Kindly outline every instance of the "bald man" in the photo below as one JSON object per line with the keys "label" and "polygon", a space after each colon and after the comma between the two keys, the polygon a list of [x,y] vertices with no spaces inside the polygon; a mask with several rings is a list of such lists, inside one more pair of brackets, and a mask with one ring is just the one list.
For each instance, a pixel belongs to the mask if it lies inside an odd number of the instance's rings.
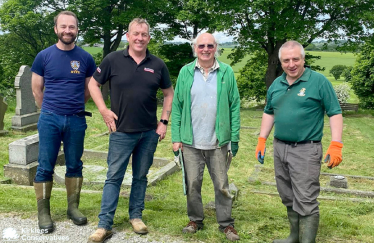
{"label": "bald man", "polygon": [[[172,107],[172,133],[173,151],[183,150],[187,189],[187,211],[190,222],[183,229],[183,233],[193,233],[203,228],[203,222],[204,216],[201,191],[204,169],[206,164],[214,185],[216,213],[219,230],[225,233],[227,239],[233,241],[240,239],[234,227],[234,220],[231,216],[232,200],[229,190],[227,171],[229,166],[228,159],[230,152],[234,157],[238,150],[240,122],[240,98],[233,70],[230,66],[221,62],[216,59],[218,47],[214,36],[208,33],[203,33],[193,41],[193,50],[196,60],[186,65],[182,68],[178,77]],[[228,149],[231,141],[231,151]]]}

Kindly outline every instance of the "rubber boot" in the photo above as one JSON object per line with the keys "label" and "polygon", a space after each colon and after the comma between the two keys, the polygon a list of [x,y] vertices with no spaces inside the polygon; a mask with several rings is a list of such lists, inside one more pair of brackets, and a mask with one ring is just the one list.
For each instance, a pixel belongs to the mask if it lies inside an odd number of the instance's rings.
{"label": "rubber boot", "polygon": [[299,215],[297,212],[293,211],[292,207],[287,207],[287,213],[290,225],[290,232],[289,236],[285,239],[278,239],[273,241],[273,243],[298,243],[299,241]]}
{"label": "rubber boot", "polygon": [[53,182],[51,181],[49,182],[35,182],[33,183],[35,191],[37,201],[38,213],[38,226],[42,233],[49,233],[53,232],[54,229],[53,224],[50,213],[50,201],[51,193]]}
{"label": "rubber boot", "polygon": [[319,223],[319,213],[318,213],[306,216],[300,216],[300,242],[303,243],[315,243],[316,241],[316,237],[318,229]]}
{"label": "rubber boot", "polygon": [[82,185],[83,179],[83,177],[65,177],[65,182],[67,193],[67,203],[68,201],[67,217],[72,220],[74,224],[79,225],[83,225],[87,223],[87,217],[86,217],[78,210],[80,198],[80,193]]}

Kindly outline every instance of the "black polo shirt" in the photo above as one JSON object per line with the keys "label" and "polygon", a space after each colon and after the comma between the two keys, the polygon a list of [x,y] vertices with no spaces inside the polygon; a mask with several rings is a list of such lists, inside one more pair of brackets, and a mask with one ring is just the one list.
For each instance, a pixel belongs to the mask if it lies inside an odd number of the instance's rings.
{"label": "black polo shirt", "polygon": [[127,49],[110,53],[105,57],[100,65],[95,72],[93,76],[100,84],[104,84],[109,80],[110,90],[111,109],[118,117],[116,124],[118,132],[140,132],[158,128],[157,127],[158,120],[156,115],[157,109],[157,100],[156,95],[159,88],[164,89],[171,87],[171,83],[169,73],[166,65],[161,59],[151,54],[147,49],[145,59],[138,65],[129,54]]}

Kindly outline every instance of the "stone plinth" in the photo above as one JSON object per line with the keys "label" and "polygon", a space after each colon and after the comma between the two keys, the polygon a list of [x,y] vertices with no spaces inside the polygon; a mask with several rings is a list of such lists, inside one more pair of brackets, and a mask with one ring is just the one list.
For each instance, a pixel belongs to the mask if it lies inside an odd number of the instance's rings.
{"label": "stone plinth", "polygon": [[26,185],[30,186],[33,185],[33,181],[35,176],[38,164],[37,162],[34,162],[26,165],[8,164],[4,165],[4,176],[12,179],[12,181],[16,184],[22,185]]}

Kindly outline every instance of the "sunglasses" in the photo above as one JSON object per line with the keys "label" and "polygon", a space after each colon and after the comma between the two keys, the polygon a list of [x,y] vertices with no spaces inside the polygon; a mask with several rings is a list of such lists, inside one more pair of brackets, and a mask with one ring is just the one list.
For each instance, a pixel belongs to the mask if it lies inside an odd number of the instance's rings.
{"label": "sunglasses", "polygon": [[201,50],[205,48],[206,47],[211,50],[212,49],[214,49],[215,45],[213,44],[201,44],[197,45],[198,49],[202,49]]}

